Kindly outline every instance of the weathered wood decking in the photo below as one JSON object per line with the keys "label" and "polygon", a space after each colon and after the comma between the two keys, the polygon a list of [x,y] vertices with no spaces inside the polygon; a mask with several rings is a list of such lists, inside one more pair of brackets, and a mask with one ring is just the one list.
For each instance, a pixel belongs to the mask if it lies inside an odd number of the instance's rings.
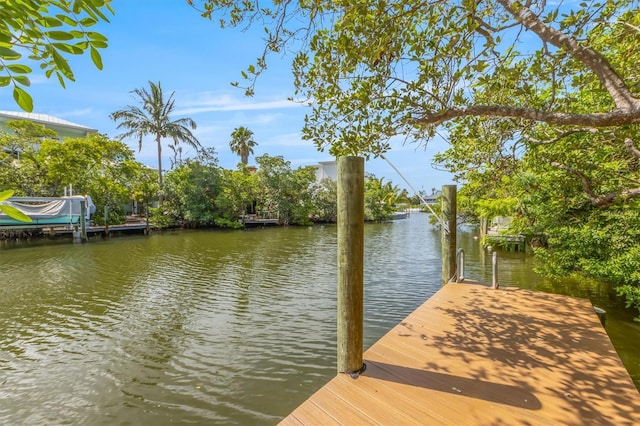
{"label": "weathered wood decking", "polygon": [[462,425],[640,425],[640,396],[619,358],[589,301],[570,297],[512,288],[491,289],[476,283],[446,285],[363,354],[368,370],[357,379],[339,374],[282,421],[280,425],[358,425],[369,424],[392,425],[426,425],[439,424]]}

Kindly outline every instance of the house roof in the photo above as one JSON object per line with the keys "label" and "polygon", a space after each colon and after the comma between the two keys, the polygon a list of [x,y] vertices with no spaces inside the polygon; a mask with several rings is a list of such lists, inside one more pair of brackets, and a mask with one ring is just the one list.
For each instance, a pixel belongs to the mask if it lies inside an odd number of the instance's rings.
{"label": "house roof", "polygon": [[38,123],[78,130],[86,132],[97,132],[97,130],[92,128],[75,123],[55,117],[45,114],[41,114],[22,112],[4,111],[0,111],[0,121],[4,121],[3,118],[9,120],[29,120]]}

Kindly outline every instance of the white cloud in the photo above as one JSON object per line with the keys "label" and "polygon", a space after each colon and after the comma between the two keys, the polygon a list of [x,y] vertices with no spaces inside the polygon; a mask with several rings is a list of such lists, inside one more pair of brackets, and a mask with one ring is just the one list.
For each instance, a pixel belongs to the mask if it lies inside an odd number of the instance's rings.
{"label": "white cloud", "polygon": [[223,137],[228,137],[229,133],[226,126],[213,125],[211,124],[209,125],[199,125],[192,133],[203,143],[209,140],[216,141]]}
{"label": "white cloud", "polygon": [[49,82],[50,80],[43,74],[36,74],[34,73],[28,76],[31,84],[33,85],[44,84]]}
{"label": "white cloud", "polygon": [[283,114],[276,113],[274,114],[260,114],[256,116],[252,116],[252,119],[248,120],[248,124],[265,125],[269,125],[282,118]]}
{"label": "white cloud", "polygon": [[312,143],[308,141],[303,141],[299,132],[294,133],[284,133],[273,136],[263,141],[261,145],[269,147],[281,146],[286,147],[313,147]]}
{"label": "white cloud", "polygon": [[293,102],[286,99],[278,98],[257,101],[253,98],[246,98],[238,99],[227,94],[221,95],[213,95],[209,93],[201,93],[194,98],[185,102],[181,101],[182,107],[174,112],[178,115],[190,115],[209,112],[232,111],[245,111],[268,110],[291,108],[296,108],[301,106],[299,103]]}
{"label": "white cloud", "polygon": [[95,113],[95,111],[91,108],[83,108],[81,109],[71,110],[63,112],[57,113],[57,116],[64,117],[84,117],[89,116]]}

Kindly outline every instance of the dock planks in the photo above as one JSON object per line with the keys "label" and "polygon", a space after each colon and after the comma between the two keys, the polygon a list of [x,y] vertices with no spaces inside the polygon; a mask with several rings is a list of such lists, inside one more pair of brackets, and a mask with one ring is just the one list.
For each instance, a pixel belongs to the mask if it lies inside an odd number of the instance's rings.
{"label": "dock planks", "polygon": [[515,425],[627,425],[640,424],[640,396],[588,300],[509,287],[494,290],[479,282],[446,285],[363,354],[368,369],[357,380],[345,375],[338,375],[283,420],[280,425]]}

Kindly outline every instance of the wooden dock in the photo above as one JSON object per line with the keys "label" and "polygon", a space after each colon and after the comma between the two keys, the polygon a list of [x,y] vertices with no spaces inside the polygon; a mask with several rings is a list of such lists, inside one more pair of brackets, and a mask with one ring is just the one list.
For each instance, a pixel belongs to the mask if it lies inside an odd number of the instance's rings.
{"label": "wooden dock", "polygon": [[625,425],[640,425],[640,396],[588,300],[513,288],[492,289],[478,282],[446,285],[363,354],[367,370],[356,379],[344,374],[338,375],[283,420],[281,425]]}

